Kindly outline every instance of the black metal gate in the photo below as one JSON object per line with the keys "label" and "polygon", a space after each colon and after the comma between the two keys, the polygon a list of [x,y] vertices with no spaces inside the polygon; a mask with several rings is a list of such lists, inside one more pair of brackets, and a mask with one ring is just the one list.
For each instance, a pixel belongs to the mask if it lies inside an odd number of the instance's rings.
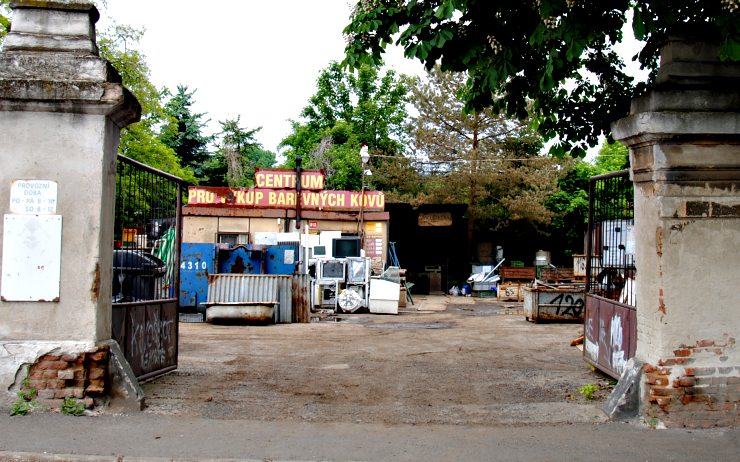
{"label": "black metal gate", "polygon": [[634,219],[634,189],[628,170],[591,177],[589,192],[589,213],[586,267],[586,306],[584,326],[584,359],[604,372],[616,378],[620,377],[627,361],[634,356],[636,348],[636,302],[635,293],[636,281]]}
{"label": "black metal gate", "polygon": [[112,336],[118,343],[137,378],[141,381],[169,372],[177,367],[178,349],[178,322],[177,295],[179,291],[179,253],[181,237],[181,207],[185,182],[179,178],[157,170],[119,154],[117,164],[112,295],[113,299]]}

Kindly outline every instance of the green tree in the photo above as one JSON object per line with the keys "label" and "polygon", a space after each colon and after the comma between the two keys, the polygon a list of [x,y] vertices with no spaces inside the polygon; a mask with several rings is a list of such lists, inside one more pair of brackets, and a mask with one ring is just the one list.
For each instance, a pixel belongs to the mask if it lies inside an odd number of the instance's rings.
{"label": "green tree", "polygon": [[[302,155],[304,168],[320,168],[325,170],[327,178],[327,187],[335,189],[360,189],[362,182],[362,168],[359,156],[360,146],[367,145],[374,156],[396,156],[402,152],[405,142],[405,124],[407,116],[408,88],[409,78],[389,70],[382,76],[374,66],[360,66],[355,73],[347,72],[336,62],[332,62],[317,78],[317,90],[301,113],[302,122],[292,121],[292,132],[279,145],[286,149],[284,154],[288,160],[286,166],[291,167],[295,165],[295,156]],[[375,157],[373,165],[380,165],[382,157]],[[373,179],[377,186],[382,187],[378,180],[374,174]]]}
{"label": "green tree", "polygon": [[[464,96],[468,109],[479,110],[485,107],[522,119],[530,115],[537,130],[546,141],[559,137],[549,150],[558,157],[569,151],[574,156],[585,156],[586,148],[597,146],[598,135],[610,135],[610,123],[628,114],[631,99],[644,93],[656,74],[659,45],[667,35],[692,33],[703,39],[716,37],[721,44],[721,58],[740,60],[740,11],[736,1],[656,0],[614,0],[592,1],[558,0],[526,0],[515,2],[480,0],[359,0],[344,31],[348,35],[345,63],[351,67],[380,63],[385,46],[393,42],[403,47],[406,56],[420,60],[430,69],[439,62],[444,71],[468,71],[467,87]],[[637,38],[646,44],[636,57],[642,66],[653,71],[648,82],[637,84],[625,72],[625,64],[614,50],[614,45],[622,40],[622,29],[632,11],[632,27]]]}
{"label": "green tree", "polygon": [[206,161],[203,170],[207,178],[207,183],[212,186],[249,187],[253,186],[255,169],[273,167],[276,159],[274,153],[263,149],[254,137],[261,127],[251,130],[240,127],[240,117],[219,122],[221,129],[217,152]]}
{"label": "green tree", "polygon": [[8,33],[10,26],[10,17],[9,0],[0,0],[0,46],[2,45],[4,36]]}
{"label": "green tree", "polygon": [[438,203],[463,203],[468,205],[468,234],[472,242],[475,225],[487,228],[504,226],[511,220],[525,220],[535,223],[547,223],[550,219],[550,211],[544,207],[545,198],[555,191],[560,172],[556,159],[540,155],[542,144],[540,138],[529,128],[527,123],[509,119],[494,113],[490,109],[468,112],[464,111],[464,103],[459,96],[465,89],[465,74],[444,72],[434,67],[426,80],[420,80],[412,88],[413,101],[418,114],[413,120],[410,130],[414,155],[427,160],[425,171],[430,181],[426,190],[426,201]]}
{"label": "green tree", "polygon": [[161,128],[159,138],[167,146],[174,150],[182,165],[191,169],[199,181],[207,178],[203,169],[205,163],[209,158],[208,145],[213,140],[213,136],[204,136],[203,131],[208,121],[202,119],[206,114],[193,112],[194,97],[196,90],[188,92],[188,86],[178,85],[176,93],[172,95],[166,88],[163,93],[167,99],[163,109],[167,117]]}
{"label": "green tree", "polygon": [[558,191],[546,199],[545,206],[551,211],[553,218],[551,225],[552,233],[562,237],[562,243],[564,248],[576,253],[584,252],[583,245],[588,216],[589,199],[588,195],[590,178],[596,175],[622,170],[629,167],[628,149],[619,142],[608,143],[604,141],[593,163],[578,159],[564,177],[558,181]]}
{"label": "green tree", "polygon": [[153,167],[180,177],[191,182],[196,181],[192,171],[182,166],[174,151],[162,142],[156,134],[156,128],[163,122],[165,114],[161,105],[161,94],[150,80],[150,71],[144,55],[135,48],[145,31],[122,25],[114,25],[100,33],[97,40],[101,57],[109,61],[120,74],[125,87],[134,94],[142,108],[141,121],[124,128],[121,133],[119,153]]}
{"label": "green tree", "polygon": [[629,152],[627,147],[619,142],[614,142],[610,143],[605,141],[602,145],[594,161],[597,173],[605,173],[617,171],[629,168],[630,164],[629,157]]}

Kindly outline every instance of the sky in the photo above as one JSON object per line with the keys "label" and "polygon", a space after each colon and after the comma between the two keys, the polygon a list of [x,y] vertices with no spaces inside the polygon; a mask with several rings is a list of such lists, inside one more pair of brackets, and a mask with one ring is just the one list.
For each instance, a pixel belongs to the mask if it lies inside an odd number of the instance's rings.
{"label": "sky", "polygon": [[[278,153],[278,143],[291,132],[290,119],[298,120],[300,113],[316,90],[316,80],[321,70],[334,60],[342,61],[345,43],[342,31],[348,23],[353,0],[197,0],[100,0],[101,18],[96,27],[102,31],[113,22],[146,29],[138,48],[147,58],[152,82],[159,88],[166,87],[174,92],[178,85],[184,85],[194,92],[194,112],[205,113],[204,119],[209,121],[204,133],[209,135],[220,131],[218,122],[239,117],[243,129],[262,128],[255,136],[265,149]],[[388,47],[384,58],[389,68],[410,75],[424,75],[422,63],[404,58],[400,47]],[[631,36],[631,28],[625,27],[626,42],[619,47],[626,62],[634,55],[637,44]],[[630,66],[633,75],[645,77],[635,66]],[[594,158],[597,147],[588,151],[587,158]]]}
{"label": "sky", "polygon": [[[100,5],[101,18],[96,27],[103,31],[112,21],[146,30],[138,48],[146,57],[151,71],[151,81],[159,88],[166,87],[174,92],[178,85],[186,85],[190,91],[194,90],[194,112],[206,113],[205,119],[210,119],[206,135],[219,131],[219,121],[241,117],[241,127],[248,129],[263,127],[255,137],[265,148],[276,153],[279,142],[291,132],[290,120],[299,118],[300,113],[316,90],[316,80],[321,70],[334,60],[342,61],[345,42],[341,31],[348,23],[352,0],[210,0],[107,0],[107,6]],[[407,74],[422,74],[422,64],[404,58],[400,49],[395,49],[385,58],[391,68]]]}

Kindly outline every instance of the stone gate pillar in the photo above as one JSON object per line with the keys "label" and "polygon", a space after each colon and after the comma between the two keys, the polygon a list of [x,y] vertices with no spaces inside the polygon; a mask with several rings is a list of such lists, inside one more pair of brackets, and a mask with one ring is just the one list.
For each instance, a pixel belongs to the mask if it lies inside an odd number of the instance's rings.
{"label": "stone gate pillar", "polygon": [[0,233],[2,240],[0,247],[0,398],[13,397],[23,380],[38,392],[38,400],[53,405],[66,397],[87,400],[106,394],[107,342],[111,337],[111,288],[113,221],[116,157],[121,128],[139,119],[140,107],[135,98],[122,87],[120,77],[107,62],[98,56],[94,27],[99,15],[92,2],[83,0],[11,0],[12,26],[0,53]]}
{"label": "stone gate pillar", "polygon": [[649,94],[632,102],[631,115],[611,125],[614,136],[629,147],[632,174],[635,186],[635,225],[637,280],[637,361],[643,363],[640,412],[649,423],[662,423],[670,427],[702,427],[737,425],[740,400],[740,352],[737,343],[740,338],[740,64],[719,62],[717,45],[676,38],[672,38],[662,48],[659,75],[655,85]]}

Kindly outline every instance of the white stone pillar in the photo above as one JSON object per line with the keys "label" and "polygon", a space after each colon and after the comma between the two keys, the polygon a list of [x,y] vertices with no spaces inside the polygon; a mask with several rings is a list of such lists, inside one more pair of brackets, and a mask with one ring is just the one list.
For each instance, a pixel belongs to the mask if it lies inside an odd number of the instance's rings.
{"label": "white stone pillar", "polygon": [[[0,303],[0,389],[6,390],[19,379],[21,367],[45,355],[72,357],[80,352],[90,351],[111,338],[111,274],[116,156],[121,128],[139,119],[140,107],[136,100],[121,84],[120,77],[108,62],[99,57],[95,37],[95,23],[99,16],[92,2],[80,0],[12,0],[12,28],[5,41],[0,57],[0,215],[10,219],[0,220],[0,236],[6,236],[0,246],[0,256],[6,256],[0,269],[7,287],[0,286],[4,298]],[[40,212],[61,217],[61,234],[23,215],[26,211],[11,207],[10,201],[18,191],[18,182],[31,180],[56,187],[55,208]],[[55,251],[49,242],[60,239],[58,293],[57,297],[45,297],[40,285],[55,287],[47,267],[20,269],[23,255],[38,255],[39,262]],[[12,222],[29,221],[35,229],[24,230]],[[37,293],[41,294],[39,300],[23,300]],[[13,224],[13,230],[6,229],[4,223]]]}
{"label": "white stone pillar", "polygon": [[644,363],[640,412],[650,422],[662,421],[667,426],[703,427],[737,425],[740,399],[740,292],[740,64],[719,62],[717,45],[673,38],[662,49],[659,76],[650,93],[634,101],[630,115],[612,125],[614,136],[629,146],[632,174],[635,185],[635,224],[637,279],[637,360]]}

